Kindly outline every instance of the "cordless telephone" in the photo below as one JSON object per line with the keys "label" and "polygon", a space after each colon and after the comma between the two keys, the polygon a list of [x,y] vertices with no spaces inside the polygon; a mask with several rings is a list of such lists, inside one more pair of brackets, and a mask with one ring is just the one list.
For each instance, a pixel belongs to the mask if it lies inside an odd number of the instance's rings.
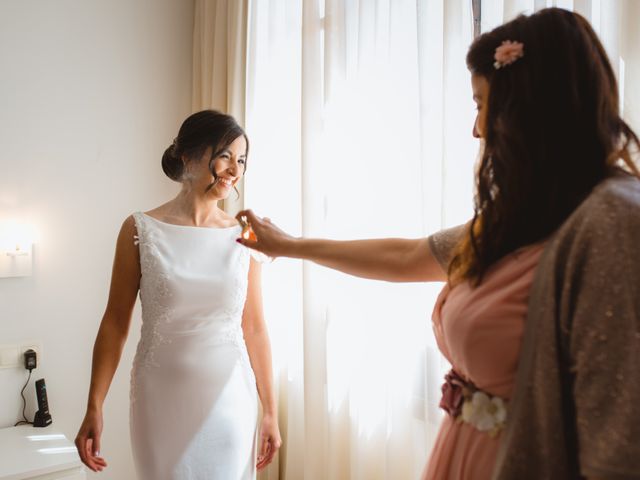
{"label": "cordless telephone", "polygon": [[48,401],[45,382],[44,379],[40,379],[35,382],[35,387],[38,405],[38,410],[35,415],[33,423],[34,427],[46,427],[52,423],[52,418],[49,412]]}

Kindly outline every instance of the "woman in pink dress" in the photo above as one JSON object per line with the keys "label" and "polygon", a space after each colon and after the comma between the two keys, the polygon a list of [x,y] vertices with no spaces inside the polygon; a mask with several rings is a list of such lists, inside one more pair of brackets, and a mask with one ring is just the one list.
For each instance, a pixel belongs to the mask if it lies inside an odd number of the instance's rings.
{"label": "woman in pink dress", "polygon": [[[586,435],[585,420],[575,413],[575,405],[584,405],[583,394],[601,400],[603,390],[573,389],[576,372],[591,360],[582,356],[580,366],[560,357],[561,371],[571,372],[562,388],[567,390],[565,424],[556,425],[557,429],[565,428],[564,459],[544,477],[534,475],[509,476],[493,470],[509,416],[528,310],[535,305],[532,286],[543,282],[566,267],[557,263],[556,272],[536,271],[543,253],[562,258],[563,244],[551,241],[565,222],[585,219],[584,208],[624,196],[639,198],[638,171],[630,156],[631,144],[640,145],[636,135],[619,116],[616,80],[603,48],[587,21],[576,13],[554,8],[520,17],[479,37],[471,46],[467,58],[478,115],[472,133],[483,140],[477,172],[474,216],[468,224],[421,239],[385,239],[346,241],[294,238],[247,210],[238,215],[247,217],[258,240],[238,240],[273,257],[283,256],[306,259],[356,276],[391,281],[447,281],[433,311],[433,326],[439,348],[452,365],[443,387],[440,405],[447,413],[422,478],[437,480],[445,479],[536,478],[638,478],[640,462],[631,455],[620,464],[603,454],[596,469],[579,451],[600,452],[603,448],[597,435]],[[574,263],[566,269],[577,275],[565,282],[566,300],[557,307],[570,312],[581,282],[579,264]],[[618,439],[605,428],[610,449],[630,452],[634,430]],[[584,221],[584,235],[586,239],[602,236],[602,223]],[[596,384],[611,372],[589,366]],[[527,461],[534,465],[545,452],[535,452]],[[606,253],[594,247],[584,255],[597,256]],[[585,344],[581,336],[572,338],[578,346]],[[603,340],[600,352],[612,353]],[[624,296],[622,281],[617,294]],[[630,399],[631,403],[640,404],[640,398]]]}

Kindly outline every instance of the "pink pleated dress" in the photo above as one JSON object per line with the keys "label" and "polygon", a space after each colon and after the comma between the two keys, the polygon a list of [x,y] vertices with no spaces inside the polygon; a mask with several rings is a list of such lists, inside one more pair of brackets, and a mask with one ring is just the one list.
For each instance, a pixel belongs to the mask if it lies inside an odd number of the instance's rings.
{"label": "pink pleated dress", "polygon": [[[490,268],[479,286],[473,287],[466,281],[451,288],[447,283],[438,297],[433,314],[433,328],[439,348],[459,375],[489,395],[503,398],[508,404],[514,385],[530,289],[537,264],[545,244],[540,243],[522,248],[506,256]],[[422,480],[490,480],[500,439],[500,433],[492,436],[468,423],[454,419],[448,413],[444,418],[429,461],[422,476]]]}

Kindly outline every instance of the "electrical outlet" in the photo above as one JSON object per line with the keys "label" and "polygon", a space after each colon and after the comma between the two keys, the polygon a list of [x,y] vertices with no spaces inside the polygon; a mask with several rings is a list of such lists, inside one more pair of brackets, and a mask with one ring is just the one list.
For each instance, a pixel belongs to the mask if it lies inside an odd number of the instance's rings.
{"label": "electrical outlet", "polygon": [[34,350],[36,352],[37,362],[37,368],[41,367],[43,360],[43,351],[42,342],[39,340],[29,340],[14,344],[4,344],[0,345],[0,369],[9,368],[20,368],[24,369],[25,362],[23,353],[30,349]]}
{"label": "electrical outlet", "polygon": [[41,341],[35,340],[36,341],[23,342],[20,347],[21,365],[24,365],[24,352],[30,349],[34,350],[36,352],[37,364],[38,368],[42,366],[43,358],[43,350]]}

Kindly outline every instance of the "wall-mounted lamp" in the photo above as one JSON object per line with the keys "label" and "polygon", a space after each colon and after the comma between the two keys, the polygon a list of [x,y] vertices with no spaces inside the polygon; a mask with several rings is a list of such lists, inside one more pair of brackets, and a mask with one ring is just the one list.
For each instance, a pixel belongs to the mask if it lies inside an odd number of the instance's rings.
{"label": "wall-mounted lamp", "polygon": [[35,238],[35,230],[31,225],[14,221],[2,221],[0,224],[0,278],[5,277],[13,277],[30,276],[32,273],[32,255],[33,245]]}

